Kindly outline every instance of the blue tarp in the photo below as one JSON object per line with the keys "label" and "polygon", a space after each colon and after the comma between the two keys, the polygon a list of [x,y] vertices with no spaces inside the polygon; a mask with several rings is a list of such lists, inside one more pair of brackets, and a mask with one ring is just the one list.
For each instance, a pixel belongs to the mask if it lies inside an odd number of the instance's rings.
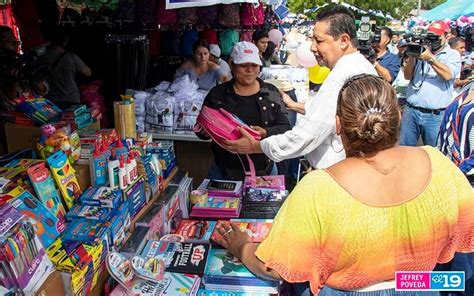
{"label": "blue tarp", "polygon": [[473,0],[448,0],[448,1],[422,14],[421,16],[429,21],[441,20],[448,19],[456,19],[461,16],[469,16],[474,15],[474,4]]}

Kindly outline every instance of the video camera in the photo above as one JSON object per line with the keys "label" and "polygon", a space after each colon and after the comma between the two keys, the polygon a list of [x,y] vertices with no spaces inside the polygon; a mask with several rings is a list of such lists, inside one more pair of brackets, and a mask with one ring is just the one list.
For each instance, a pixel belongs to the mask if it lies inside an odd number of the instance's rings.
{"label": "video camera", "polygon": [[358,42],[359,43],[358,50],[368,59],[376,58],[375,57],[376,54],[372,46],[373,44],[380,43],[381,39],[381,30],[374,25],[370,25],[370,18],[366,16],[363,17],[361,17],[359,28],[357,32]]}
{"label": "video camera", "polygon": [[0,77],[1,77],[10,81],[18,81],[29,87],[34,83],[46,79],[50,74],[49,65],[40,62],[40,56],[44,52],[36,51],[31,51],[22,55],[6,50],[2,50],[0,53]]}
{"label": "video camera", "polygon": [[425,46],[430,46],[435,43],[440,42],[440,36],[430,32],[423,34],[409,34],[404,37],[407,41],[408,45],[405,53],[409,56],[419,57],[424,51],[425,50]]}

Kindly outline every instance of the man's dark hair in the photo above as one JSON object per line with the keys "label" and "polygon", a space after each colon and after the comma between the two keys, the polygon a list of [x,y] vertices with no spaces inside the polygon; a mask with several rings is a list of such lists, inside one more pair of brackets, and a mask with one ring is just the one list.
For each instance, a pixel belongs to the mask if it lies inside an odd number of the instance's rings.
{"label": "man's dark hair", "polygon": [[452,48],[453,48],[459,44],[457,43],[465,42],[464,38],[460,37],[455,37],[451,38],[448,42],[449,46]]}
{"label": "man's dark hair", "polygon": [[351,42],[353,46],[357,47],[358,44],[357,39],[357,27],[356,29],[354,14],[347,8],[343,6],[339,5],[334,5],[323,10],[317,15],[315,21],[318,22],[329,22],[329,28],[327,33],[335,39],[340,37],[344,33],[349,35]]}
{"label": "man's dark hair", "polygon": [[67,44],[69,39],[67,33],[63,30],[58,28],[52,32],[51,33],[50,39],[51,45],[56,46],[65,47]]}
{"label": "man's dark hair", "polygon": [[392,30],[388,27],[385,27],[385,26],[381,28],[381,31],[385,31],[386,35],[388,36],[389,40],[391,40],[393,36],[394,35]]}
{"label": "man's dark hair", "polygon": [[252,40],[253,42],[257,42],[261,39],[263,38],[267,38],[269,37],[268,32],[267,30],[256,30],[252,35]]}

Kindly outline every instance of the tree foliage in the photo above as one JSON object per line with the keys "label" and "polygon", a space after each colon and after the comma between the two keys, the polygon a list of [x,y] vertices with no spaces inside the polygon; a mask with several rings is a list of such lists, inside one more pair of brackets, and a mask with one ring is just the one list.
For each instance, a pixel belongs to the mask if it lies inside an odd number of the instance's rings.
{"label": "tree foliage", "polygon": [[[388,13],[394,17],[400,19],[407,16],[410,11],[417,8],[418,4],[418,0],[347,0],[343,2],[354,5],[365,10],[371,9],[376,10],[380,10],[384,13]],[[327,0],[289,0],[289,5],[292,12],[301,13],[306,9],[311,9],[319,5],[331,2]],[[421,0],[421,9],[429,10],[446,1],[447,0]]]}

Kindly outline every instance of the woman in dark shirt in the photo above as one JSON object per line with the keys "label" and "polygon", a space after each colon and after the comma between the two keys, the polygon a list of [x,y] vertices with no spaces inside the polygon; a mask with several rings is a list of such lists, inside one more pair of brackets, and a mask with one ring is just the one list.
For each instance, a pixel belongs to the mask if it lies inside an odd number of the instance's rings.
{"label": "woman in dark shirt", "polygon": [[[231,56],[231,67],[234,79],[211,89],[204,102],[204,106],[216,109],[222,108],[232,113],[238,117],[245,123],[260,133],[262,138],[282,133],[290,129],[290,127],[280,93],[275,87],[258,79],[261,63],[258,49],[254,44],[247,42],[239,42],[234,46]],[[216,179],[221,178],[229,180],[243,180],[245,176],[244,167],[248,172],[248,165],[246,160],[225,150],[213,142],[211,147],[214,155],[214,162],[208,177]],[[255,165],[257,175],[269,175],[272,171],[274,163],[263,154],[254,154],[250,156]],[[202,134],[197,135],[202,138],[207,137]]]}

